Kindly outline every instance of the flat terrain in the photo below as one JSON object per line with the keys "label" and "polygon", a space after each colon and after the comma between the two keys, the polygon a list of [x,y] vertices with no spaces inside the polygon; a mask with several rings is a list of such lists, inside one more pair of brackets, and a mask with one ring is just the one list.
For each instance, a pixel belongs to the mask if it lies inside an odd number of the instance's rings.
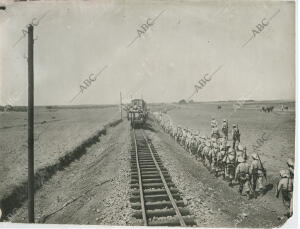
{"label": "flat terrain", "polygon": [[[129,202],[130,186],[129,182],[130,178],[130,168],[128,148],[130,139],[129,132],[129,126],[127,122],[123,122],[117,126],[109,129],[106,135],[100,137],[100,141],[89,148],[86,153],[79,160],[72,163],[64,170],[60,171],[47,182],[36,194],[36,218],[38,223],[65,224],[87,224],[128,225],[132,224],[130,217],[132,211]],[[13,222],[27,222],[27,206],[26,203],[9,219]]]}
{"label": "flat terrain", "polygon": [[[141,223],[130,217],[133,211],[129,202],[130,192],[130,161],[129,144],[130,140],[129,133],[129,123],[125,121],[117,126],[110,129],[107,135],[100,137],[100,141],[89,148],[86,154],[63,170],[58,172],[36,192],[36,221],[42,223],[69,224],[124,225],[137,225]],[[274,189],[268,192],[264,196],[257,199],[247,200],[247,198],[239,195],[237,186],[230,188],[227,183],[220,178],[215,178],[202,164],[186,152],[157,126],[150,122],[152,126],[146,132],[169,172],[173,181],[178,189],[191,212],[195,217],[197,226],[206,227],[264,227],[270,228],[282,225],[286,219],[283,215],[285,211],[281,201],[274,197]],[[22,207],[15,212],[9,220],[13,222],[27,222],[26,202]]]}
{"label": "flat terrain", "polygon": [[[195,216],[197,225],[203,227],[255,227],[272,228],[281,226],[286,220],[284,207],[281,200],[275,198],[275,187],[278,180],[278,171],[282,168],[286,168],[286,158],[294,156],[295,115],[292,104],[289,104],[289,111],[280,112],[277,108],[274,113],[263,113],[256,110],[260,105],[255,104],[247,105],[234,112],[230,104],[222,104],[222,110],[218,111],[215,104],[209,104],[173,105],[167,105],[151,106],[151,111],[167,108],[169,115],[176,123],[199,130],[204,134],[210,134],[210,120],[213,115],[220,122],[224,117],[229,119],[231,125],[234,121],[239,124],[242,144],[247,145],[249,155],[252,150],[252,145],[265,131],[269,136],[269,140],[262,145],[260,154],[268,173],[268,190],[264,196],[249,200],[244,196],[239,195],[237,186],[230,188],[227,182],[210,174],[203,165],[187,152],[150,120],[148,121],[149,127],[146,131],[163,163],[191,212]],[[130,192],[130,130],[129,121],[125,120],[117,126],[108,129],[108,133],[102,136],[91,146],[87,149],[85,154],[65,168],[54,175],[36,192],[36,220],[41,223],[70,224],[123,225],[138,225],[139,223],[131,217],[133,211],[129,202]],[[9,221],[16,222],[27,222],[26,202],[9,217]],[[86,110],[83,117],[87,117]],[[108,117],[112,118],[108,112]]]}
{"label": "flat terrain", "polygon": [[[84,140],[91,136],[94,132],[100,129],[110,121],[119,118],[117,115],[119,114],[117,107],[112,107],[81,109],[47,109],[43,107],[38,107],[35,112],[35,170],[41,167],[53,163],[67,152],[72,150]],[[27,174],[27,112],[0,112],[0,197],[6,193],[11,192],[15,185],[16,185],[26,178]]]}

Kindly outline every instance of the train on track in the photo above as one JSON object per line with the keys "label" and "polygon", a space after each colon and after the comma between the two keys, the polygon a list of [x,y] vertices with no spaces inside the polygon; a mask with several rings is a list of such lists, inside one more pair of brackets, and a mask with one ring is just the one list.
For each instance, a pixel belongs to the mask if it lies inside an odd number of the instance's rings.
{"label": "train on track", "polygon": [[142,99],[133,99],[131,102],[130,106],[127,113],[127,117],[131,124],[132,128],[143,127],[145,124],[148,118],[148,111],[146,102]]}

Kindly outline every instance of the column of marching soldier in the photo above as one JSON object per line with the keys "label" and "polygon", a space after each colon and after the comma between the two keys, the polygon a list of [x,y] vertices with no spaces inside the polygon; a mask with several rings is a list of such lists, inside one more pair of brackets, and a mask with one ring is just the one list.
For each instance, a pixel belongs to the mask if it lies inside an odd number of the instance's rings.
{"label": "column of marching soldier", "polygon": [[[194,130],[174,124],[172,120],[167,114],[160,112],[154,112],[155,121],[161,126],[163,130],[167,133],[188,152],[193,155],[204,164],[209,171],[217,177],[222,176],[224,180],[228,180],[230,188],[234,186],[234,181],[238,183],[239,187],[239,192],[241,195],[245,193],[248,199],[264,195],[265,191],[266,191],[263,179],[267,180],[266,171],[257,152],[251,155],[253,160],[248,165],[247,158],[246,147],[240,143],[240,132],[237,124],[233,124],[232,133],[232,140],[228,140],[228,131],[229,133],[228,121],[224,119],[221,128],[222,135],[219,131],[217,121],[213,118],[210,123],[212,129],[211,136],[200,135],[199,131]],[[280,171],[280,180],[277,187],[276,197],[278,198],[281,191],[284,206],[289,209],[286,215],[289,218],[292,214],[293,185],[294,169],[294,162],[290,158],[287,162],[289,169]]]}

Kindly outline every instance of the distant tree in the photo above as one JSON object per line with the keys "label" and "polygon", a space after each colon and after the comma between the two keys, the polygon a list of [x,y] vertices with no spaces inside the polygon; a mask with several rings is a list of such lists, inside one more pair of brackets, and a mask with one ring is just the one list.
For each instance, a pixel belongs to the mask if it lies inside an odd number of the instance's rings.
{"label": "distant tree", "polygon": [[189,103],[193,103],[195,102],[191,99],[190,101],[189,99]]}
{"label": "distant tree", "polygon": [[183,99],[178,102],[180,104],[186,104],[187,103],[186,100]]}

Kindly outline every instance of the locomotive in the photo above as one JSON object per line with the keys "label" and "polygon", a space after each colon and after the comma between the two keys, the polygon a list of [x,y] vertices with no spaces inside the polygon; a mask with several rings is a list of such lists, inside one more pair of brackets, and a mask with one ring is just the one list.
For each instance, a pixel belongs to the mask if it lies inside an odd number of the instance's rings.
{"label": "locomotive", "polygon": [[132,128],[141,127],[145,124],[148,117],[148,113],[147,106],[144,100],[140,99],[133,99],[131,102],[131,104],[128,113],[128,118],[130,121]]}

